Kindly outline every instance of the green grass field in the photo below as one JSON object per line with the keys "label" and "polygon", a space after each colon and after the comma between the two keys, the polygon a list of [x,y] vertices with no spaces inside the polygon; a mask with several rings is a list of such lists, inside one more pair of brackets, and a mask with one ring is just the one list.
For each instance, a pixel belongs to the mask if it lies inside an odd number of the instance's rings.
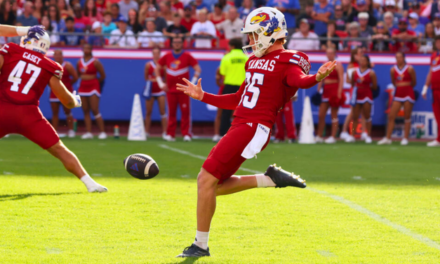
{"label": "green grass field", "polygon": [[[422,143],[411,143],[408,147],[365,145],[361,143],[353,145],[346,144],[326,145],[270,144],[265,151],[242,165],[249,170],[264,171],[270,163],[275,163],[300,175],[307,180],[308,188],[257,189],[219,198],[210,236],[211,258],[189,259],[178,259],[174,257],[193,242],[196,227],[196,175],[214,143],[204,140],[187,143],[180,142],[168,143],[155,139],[144,142],[128,142],[124,139],[99,141],[64,140],[65,144],[76,153],[91,175],[100,183],[108,187],[110,192],[103,194],[89,194],[80,181],[66,172],[60,163],[39,147],[21,137],[16,136],[0,140],[0,263],[271,263],[411,263],[440,264],[440,149],[429,149]],[[124,171],[123,158],[134,153],[146,153],[154,157],[162,170],[153,180],[141,181],[131,177]],[[240,170],[240,174],[250,173]]]}

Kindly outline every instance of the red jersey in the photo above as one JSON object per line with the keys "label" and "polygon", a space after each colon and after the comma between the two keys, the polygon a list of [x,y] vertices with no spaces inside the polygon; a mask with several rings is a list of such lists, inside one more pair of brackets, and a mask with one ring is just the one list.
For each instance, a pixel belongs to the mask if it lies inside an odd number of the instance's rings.
{"label": "red jersey", "polygon": [[411,83],[412,79],[408,69],[410,68],[408,67],[410,66],[406,65],[401,69],[400,70],[396,64],[394,67],[394,77],[396,84],[396,85],[400,83]]}
{"label": "red jersey", "polygon": [[179,54],[174,54],[173,52],[169,52],[159,59],[158,64],[162,66],[162,67],[166,67],[167,80],[167,85],[170,92],[177,93],[181,93],[175,88],[178,83],[186,85],[182,78],[190,79],[189,72],[189,66],[193,67],[198,64],[197,60],[189,53],[184,51]]}
{"label": "red jersey", "polygon": [[353,78],[355,85],[355,87],[359,90],[363,89],[367,89],[371,90],[371,86],[372,82],[370,75],[371,69],[367,69],[366,71],[362,72],[361,73],[360,68],[357,68],[353,73]]}
{"label": "red jersey", "polygon": [[307,75],[311,67],[307,55],[301,52],[281,49],[272,52],[260,58],[253,56],[250,57],[245,66],[246,74],[246,78],[239,91],[234,94],[215,96],[211,94],[205,93],[202,101],[220,108],[235,110],[233,124],[246,123],[259,123],[270,128],[272,127],[276,119],[278,111],[293,97],[299,88],[309,88],[317,84],[316,75]]}
{"label": "red jersey", "polygon": [[199,21],[192,18],[191,17],[189,21],[187,21],[184,17],[181,21],[181,25],[183,26],[190,32],[194,23],[198,22]]}
{"label": "red jersey", "polygon": [[95,58],[91,58],[89,61],[85,62],[84,59],[85,58],[81,58],[79,62],[79,73],[82,74],[97,75],[98,72],[94,64]]}
{"label": "red jersey", "polygon": [[431,56],[431,72],[432,70],[431,77],[431,86],[433,90],[440,90],[440,52],[434,52]]}
{"label": "red jersey", "polygon": [[44,55],[40,53],[23,48],[13,43],[9,43],[4,45],[0,50],[0,54],[3,55],[4,61],[1,71],[0,78],[0,101],[4,101],[20,105],[39,105],[39,99],[53,75],[61,79],[63,72],[63,68],[57,63],[48,58]]}
{"label": "red jersey", "polygon": [[[148,72],[148,76],[150,83],[151,81],[151,86],[152,92],[151,90],[152,95],[159,94],[157,93],[162,93],[163,91],[159,86],[156,81],[156,77],[155,73],[156,63],[155,65],[154,61],[150,61],[149,64],[150,66]],[[165,76],[165,71],[162,67],[160,74],[162,78]]]}
{"label": "red jersey", "polygon": [[[416,52],[417,50],[417,45],[416,43],[411,41],[406,41],[408,42],[396,42],[394,46],[396,50],[396,51],[407,52]],[[417,35],[414,31],[410,30],[406,30],[406,32],[408,35],[416,37]],[[399,34],[402,32],[398,29],[394,29],[391,35],[394,36]]]}

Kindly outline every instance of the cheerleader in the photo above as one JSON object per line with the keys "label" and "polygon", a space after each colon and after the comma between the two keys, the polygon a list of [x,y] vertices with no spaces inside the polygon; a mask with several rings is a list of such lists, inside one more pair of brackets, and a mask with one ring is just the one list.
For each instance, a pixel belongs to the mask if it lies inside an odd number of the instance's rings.
{"label": "cheerleader", "polygon": [[416,84],[416,74],[414,68],[411,66],[406,64],[405,55],[403,52],[396,52],[396,59],[397,65],[391,68],[390,75],[391,73],[391,80],[395,88],[394,93],[394,98],[388,118],[388,123],[386,137],[379,141],[377,145],[392,144],[391,135],[394,127],[395,119],[397,114],[403,106],[404,110],[404,136],[401,142],[401,145],[408,145],[408,138],[411,127],[411,115],[415,99],[414,88]]}
{"label": "cheerleader", "polygon": [[365,141],[367,144],[372,143],[371,134],[372,119],[371,118],[371,109],[373,102],[373,95],[372,90],[377,90],[377,80],[375,72],[371,69],[371,65],[370,60],[368,55],[363,55],[360,59],[359,64],[359,68],[354,71],[351,83],[354,88],[352,100],[353,108],[353,114],[352,121],[353,119],[352,135],[354,135],[356,128],[358,124],[358,119],[361,113],[362,113],[366,121],[366,131],[367,135]]}
{"label": "cheerleader", "polygon": [[[317,135],[315,141],[319,143],[324,141],[321,137],[325,126],[325,120],[326,114],[329,108],[331,108],[332,128],[330,137],[326,139],[325,142],[329,144],[336,143],[336,135],[338,128],[339,123],[338,114],[339,107],[343,104],[345,100],[345,96],[342,92],[343,86],[343,78],[344,70],[341,64],[337,64],[335,70],[326,78],[322,82],[318,83],[318,93],[320,93],[322,88],[323,88],[321,104],[319,110],[319,118]],[[330,62],[336,60],[336,50],[333,48],[327,48],[327,56]]]}

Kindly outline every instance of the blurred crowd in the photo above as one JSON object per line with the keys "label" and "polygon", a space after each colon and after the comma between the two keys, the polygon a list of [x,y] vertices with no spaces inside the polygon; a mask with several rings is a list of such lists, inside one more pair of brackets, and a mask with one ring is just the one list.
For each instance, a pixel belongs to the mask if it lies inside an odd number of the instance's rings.
{"label": "blurred crowd", "polygon": [[[331,47],[337,50],[350,50],[359,47],[367,51],[379,51],[428,52],[432,51],[434,37],[440,34],[440,3],[432,0],[314,0],[229,0],[67,0],[36,0],[32,1],[12,0],[0,0],[0,24],[23,26],[42,24],[51,35],[51,40],[54,46],[76,46],[86,43],[99,46],[134,48],[169,47],[170,40],[175,37],[184,37],[188,46],[199,48],[227,47],[227,41],[233,38],[241,38],[246,43],[240,31],[246,17],[255,7],[266,6],[275,7],[285,14],[290,40],[287,44],[287,48],[301,50],[321,50]],[[4,42],[19,42],[19,38],[0,39],[0,44]]]}

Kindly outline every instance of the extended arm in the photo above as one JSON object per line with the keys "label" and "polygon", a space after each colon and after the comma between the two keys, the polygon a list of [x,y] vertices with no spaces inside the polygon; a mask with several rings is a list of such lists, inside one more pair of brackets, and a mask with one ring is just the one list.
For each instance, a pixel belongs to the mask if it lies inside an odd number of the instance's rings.
{"label": "extended arm", "polygon": [[4,25],[0,25],[0,36],[8,37],[23,36],[27,35],[30,28],[31,27],[20,27]]}
{"label": "extended arm", "polygon": [[336,68],[338,75],[339,80],[340,80],[338,84],[338,97],[340,98],[342,94],[343,88],[343,84],[344,82],[342,81],[343,79],[344,70],[341,64],[337,64]]}
{"label": "extended arm", "polygon": [[411,66],[410,65],[409,71],[411,78],[411,86],[414,87],[416,86],[417,82],[416,74],[414,68]]}
{"label": "extended arm", "polygon": [[430,68],[429,72],[426,78],[425,85],[423,86],[422,95],[425,100],[427,99],[427,94],[428,88],[431,84],[431,78],[432,72],[432,68]]}
{"label": "extended arm", "polygon": [[292,87],[300,88],[302,89],[306,89],[310,88],[314,86],[325,78],[335,69],[336,65],[336,61],[331,61],[333,62],[328,62],[321,66],[318,71],[315,75],[308,75],[304,73],[300,67],[294,66],[289,68],[285,75],[286,81],[287,86]]}
{"label": "extended arm", "polygon": [[372,82],[372,87],[370,87],[374,90],[376,90],[378,88],[377,85],[377,78],[375,72],[372,70],[370,73],[371,78]]}

